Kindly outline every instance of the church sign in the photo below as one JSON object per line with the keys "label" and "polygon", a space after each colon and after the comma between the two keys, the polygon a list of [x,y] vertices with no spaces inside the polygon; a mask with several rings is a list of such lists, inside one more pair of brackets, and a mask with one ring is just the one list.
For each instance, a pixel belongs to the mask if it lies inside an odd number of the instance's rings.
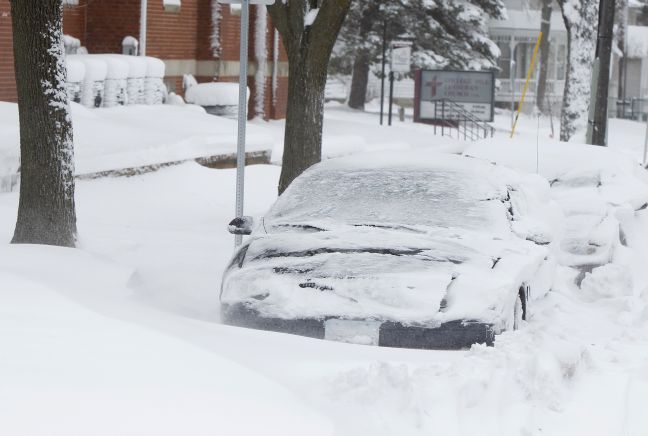
{"label": "church sign", "polygon": [[416,72],[415,83],[414,122],[430,122],[444,120],[457,120],[462,119],[464,115],[457,108],[467,112],[476,119],[482,121],[493,121],[494,115],[494,100],[495,82],[494,71],[463,71],[441,70],[420,70]]}

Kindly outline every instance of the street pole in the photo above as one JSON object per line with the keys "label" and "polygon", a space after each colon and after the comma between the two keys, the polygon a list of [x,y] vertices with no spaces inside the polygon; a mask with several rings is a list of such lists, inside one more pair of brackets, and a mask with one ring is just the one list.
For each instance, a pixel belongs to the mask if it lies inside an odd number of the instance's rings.
{"label": "street pole", "polygon": [[644,168],[646,168],[648,155],[648,119],[647,117],[646,124],[646,131],[644,145],[643,164]]}
{"label": "street pole", "polygon": [[515,98],[516,65],[516,61],[514,60],[514,56],[515,48],[511,51],[510,72],[510,79],[511,101],[511,127],[512,129],[515,121]]}
{"label": "street pole", "polygon": [[388,121],[388,125],[391,126],[392,124],[392,117],[393,101],[394,79],[394,75],[393,71],[390,71],[389,76],[390,87],[389,96],[389,100]]}
{"label": "street pole", "polygon": [[[614,0],[600,0],[599,7],[598,38],[597,37],[596,56],[598,63],[597,73],[593,79],[597,81],[592,83],[592,88],[596,87],[596,93],[595,98],[590,99],[590,105],[594,105],[593,115],[588,122],[588,143],[593,145],[606,146],[607,132],[609,78],[611,60],[615,5]],[[591,128],[591,136],[589,133]]]}
{"label": "street pole", "polygon": [[380,114],[380,125],[383,125],[384,101],[385,72],[386,64],[386,49],[387,27],[387,20],[383,20],[383,36],[382,59],[382,70],[381,81]]}
{"label": "street pole", "polygon": [[[241,0],[241,7],[240,32],[240,58],[239,81],[238,129],[237,146],[237,163],[236,186],[236,198],[235,215],[239,218],[243,217],[244,207],[244,187],[245,153],[246,128],[247,116],[247,71],[248,49],[249,15],[249,0]],[[242,243],[242,235],[235,235],[235,246],[239,247]]]}
{"label": "street pole", "polygon": [[147,16],[148,4],[147,0],[141,0],[140,7],[140,29],[139,52],[139,56],[146,56],[147,32]]}

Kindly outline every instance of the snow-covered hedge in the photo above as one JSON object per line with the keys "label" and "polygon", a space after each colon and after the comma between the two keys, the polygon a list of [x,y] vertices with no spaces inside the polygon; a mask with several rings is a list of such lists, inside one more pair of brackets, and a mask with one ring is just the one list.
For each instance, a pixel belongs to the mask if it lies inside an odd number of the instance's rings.
{"label": "snow-covered hedge", "polygon": [[151,57],[143,57],[114,54],[94,54],[92,55],[68,55],[66,59],[68,78],[68,93],[70,100],[82,103],[85,107],[108,107],[129,104],[160,104],[164,102],[166,95],[166,90],[163,80],[165,72],[165,64],[159,59]]}

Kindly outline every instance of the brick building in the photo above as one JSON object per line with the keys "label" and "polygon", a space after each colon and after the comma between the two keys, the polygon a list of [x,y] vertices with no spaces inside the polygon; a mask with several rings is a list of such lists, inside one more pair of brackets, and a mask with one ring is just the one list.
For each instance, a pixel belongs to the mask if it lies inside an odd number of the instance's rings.
{"label": "brick building", "polygon": [[[165,82],[169,90],[182,95],[182,78],[184,74],[193,74],[199,82],[220,81],[237,81],[239,72],[239,38],[240,20],[235,7],[219,4],[214,0],[64,0],[64,33],[80,40],[90,53],[122,53],[122,42],[126,36],[133,36],[139,40],[146,55],[162,59],[166,66]],[[250,114],[259,113],[261,108],[265,118],[283,118],[285,113],[287,90],[287,59],[278,37],[265,11],[252,6],[250,20],[249,74],[248,85],[251,89]],[[0,101],[17,101],[14,75],[10,9],[9,0],[0,0]],[[141,19],[142,4],[146,9],[146,20]],[[265,89],[261,92],[256,89],[263,84]]]}

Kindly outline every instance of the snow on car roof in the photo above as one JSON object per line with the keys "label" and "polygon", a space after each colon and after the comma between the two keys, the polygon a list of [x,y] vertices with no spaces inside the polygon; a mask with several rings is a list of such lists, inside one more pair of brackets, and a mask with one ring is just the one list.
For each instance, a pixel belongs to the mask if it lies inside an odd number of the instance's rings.
{"label": "snow on car roof", "polygon": [[268,224],[306,224],[328,228],[337,224],[361,225],[382,224],[470,229],[479,230],[486,229],[499,233],[506,233],[510,228],[506,215],[506,208],[503,202],[508,197],[506,180],[496,166],[475,159],[435,153],[418,153],[414,154],[406,153],[381,153],[328,160],[314,167],[295,180],[266,217]]}

